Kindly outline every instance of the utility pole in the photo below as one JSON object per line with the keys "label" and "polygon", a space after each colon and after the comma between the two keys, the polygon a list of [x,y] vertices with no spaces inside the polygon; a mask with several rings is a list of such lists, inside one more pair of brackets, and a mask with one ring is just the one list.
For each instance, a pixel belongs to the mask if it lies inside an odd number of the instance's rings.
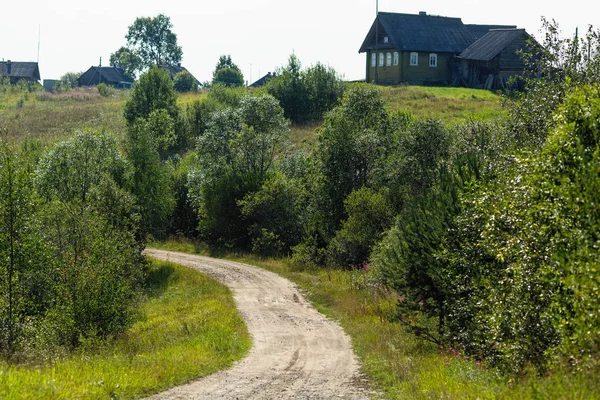
{"label": "utility pole", "polygon": [[375,80],[375,84],[378,84],[378,65],[379,61],[378,46],[378,0],[376,0],[376,10],[375,31]]}

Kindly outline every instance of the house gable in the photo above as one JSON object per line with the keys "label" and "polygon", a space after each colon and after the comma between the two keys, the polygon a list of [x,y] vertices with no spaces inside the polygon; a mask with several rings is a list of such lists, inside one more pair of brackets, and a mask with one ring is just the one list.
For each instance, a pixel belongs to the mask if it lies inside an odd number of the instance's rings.
{"label": "house gable", "polygon": [[123,70],[124,69],[113,66],[104,67],[96,66],[92,66],[84,73],[79,77],[78,82],[79,86],[91,86],[103,83],[115,86],[124,83],[131,84],[134,82],[133,78],[126,75]]}

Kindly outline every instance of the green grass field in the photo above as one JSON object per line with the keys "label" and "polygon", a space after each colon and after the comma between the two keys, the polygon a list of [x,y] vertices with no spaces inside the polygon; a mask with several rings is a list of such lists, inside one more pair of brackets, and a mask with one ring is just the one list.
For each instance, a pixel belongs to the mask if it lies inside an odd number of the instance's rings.
{"label": "green grass field", "polygon": [[28,365],[11,365],[0,362],[0,399],[123,399],[136,398],[163,390],[228,367],[246,354],[251,345],[250,338],[243,320],[236,310],[231,293],[228,289],[214,280],[188,268],[164,262],[153,261],[151,265],[145,297],[136,322],[121,336],[108,343],[92,342],[83,346],[74,353],[51,361]]}

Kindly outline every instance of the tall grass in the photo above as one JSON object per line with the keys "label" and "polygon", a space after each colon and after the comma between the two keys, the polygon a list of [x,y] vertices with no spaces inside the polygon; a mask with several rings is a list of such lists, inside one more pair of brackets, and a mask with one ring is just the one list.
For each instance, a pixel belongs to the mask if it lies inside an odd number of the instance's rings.
{"label": "tall grass", "polygon": [[33,365],[12,365],[0,362],[0,399],[79,399],[135,398],[157,392],[227,367],[245,355],[250,347],[250,339],[246,327],[236,309],[230,291],[213,279],[187,268],[170,263],[154,261],[151,265],[146,292],[146,299],[141,305],[137,321],[125,334],[107,343],[91,340],[71,355],[65,355],[58,359]]}

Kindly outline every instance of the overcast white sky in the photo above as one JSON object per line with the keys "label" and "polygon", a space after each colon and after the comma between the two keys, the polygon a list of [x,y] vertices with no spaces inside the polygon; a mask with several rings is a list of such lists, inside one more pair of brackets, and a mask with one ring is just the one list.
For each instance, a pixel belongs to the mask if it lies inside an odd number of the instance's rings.
{"label": "overcast white sky", "polygon": [[[365,54],[358,55],[358,50],[375,17],[375,0],[199,0],[195,1],[121,0],[83,1],[79,0],[15,1],[1,0],[0,5],[0,59],[18,61],[36,61],[38,57],[38,26],[41,32],[39,59],[42,79],[56,79],[66,72],[86,71],[91,65],[97,65],[101,56],[103,65],[108,65],[109,55],[124,44],[128,27],[139,16],[155,16],[160,13],[170,16],[183,51],[182,64],[201,81],[210,80],[215,65],[220,54],[229,54],[242,70],[246,80],[253,81],[279,66],[285,65],[290,54],[294,51],[305,67],[318,61],[333,67],[348,80],[364,78]],[[379,11],[417,14],[421,10],[430,14],[462,18],[464,23],[516,25],[539,37],[541,15],[558,22],[565,36],[573,36],[576,25],[583,33],[589,24],[600,29],[600,2],[596,0],[550,0],[546,1],[502,0],[498,1],[480,0],[425,0],[409,2],[394,0],[379,0]]]}

